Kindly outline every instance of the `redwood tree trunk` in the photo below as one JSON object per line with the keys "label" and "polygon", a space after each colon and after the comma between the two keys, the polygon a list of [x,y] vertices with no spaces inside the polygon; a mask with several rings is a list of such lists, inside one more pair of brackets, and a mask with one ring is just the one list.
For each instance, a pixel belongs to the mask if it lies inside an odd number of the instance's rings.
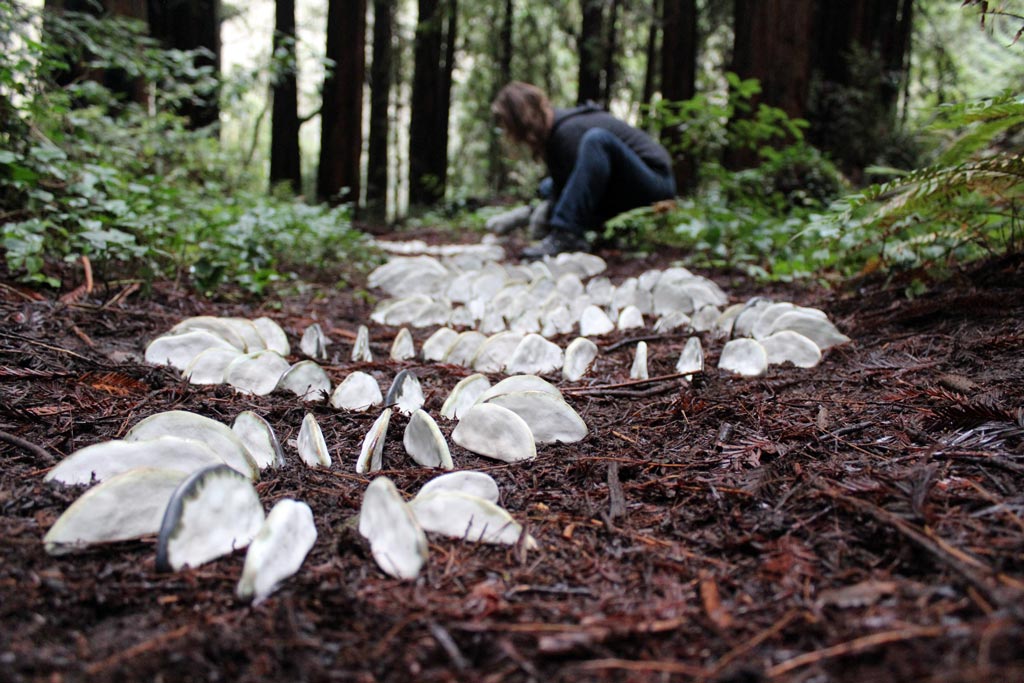
{"label": "redwood tree trunk", "polygon": [[362,143],[362,96],[365,73],[365,24],[366,0],[329,0],[327,24],[326,57],[334,62],[334,66],[326,76],[323,84],[321,118],[321,143],[317,180],[317,196],[320,200],[335,203],[350,202],[357,208],[360,192],[360,159]]}
{"label": "redwood tree trunk", "polygon": [[[497,43],[497,60],[498,68],[496,74],[497,78],[492,91],[492,101],[501,88],[512,80],[512,65],[514,21],[514,7],[513,0],[505,0],[501,22],[500,39]],[[495,192],[500,193],[504,191],[508,183],[508,171],[505,163],[501,145],[501,138],[493,125],[488,127],[488,154],[491,186]]]}
{"label": "redwood tree trunk", "polygon": [[[196,67],[211,67],[216,75],[220,72],[220,0],[148,0],[149,23],[151,34],[162,42],[167,48],[183,50],[202,50],[203,54],[196,59]],[[213,92],[203,102],[189,102],[182,105],[179,113],[187,117],[193,130],[210,126],[216,133],[219,116],[218,92]]]}
{"label": "redwood tree trunk", "polygon": [[577,101],[580,104],[601,99],[601,75],[604,42],[603,29],[603,0],[582,0],[582,22],[578,41],[579,63],[578,81],[579,85]]}
{"label": "redwood tree trunk", "polygon": [[[663,35],[661,57],[661,91],[663,99],[669,102],[678,102],[692,98],[696,93],[696,68],[698,56],[698,12],[696,0],[663,0]],[[667,127],[662,133],[662,143],[673,153],[674,169],[678,188],[682,192],[694,189],[697,184],[697,169],[693,161],[678,151],[678,130]]]}
{"label": "redwood tree trunk", "polygon": [[602,102],[607,106],[612,100],[614,93],[615,80],[617,76],[617,66],[616,61],[618,49],[618,22],[621,5],[621,0],[612,0],[609,9],[606,37],[604,71],[602,89]]}
{"label": "redwood tree trunk", "polygon": [[368,217],[382,221],[386,216],[388,179],[388,157],[389,109],[393,60],[392,37],[393,13],[391,0],[373,0],[374,19],[372,61],[370,73],[370,111],[367,170],[366,205]]}
{"label": "redwood tree trunk", "polygon": [[297,63],[295,57],[295,0],[276,0],[276,20],[272,46],[275,55],[281,50],[286,50],[289,56],[286,71],[278,74],[272,88],[273,101],[270,164],[270,184],[287,183],[292,192],[300,192],[302,187],[299,141],[299,121],[297,107]]}

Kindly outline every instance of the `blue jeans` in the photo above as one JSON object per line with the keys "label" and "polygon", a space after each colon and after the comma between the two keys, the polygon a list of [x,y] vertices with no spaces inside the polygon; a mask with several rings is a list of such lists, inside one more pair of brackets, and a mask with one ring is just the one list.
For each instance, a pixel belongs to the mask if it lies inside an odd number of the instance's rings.
{"label": "blue jeans", "polygon": [[599,228],[604,221],[622,212],[674,197],[676,188],[672,171],[660,172],[651,169],[628,146],[612,133],[604,129],[594,128],[586,132],[581,139],[576,162],[548,221],[553,230],[561,231],[581,237],[586,230]]}

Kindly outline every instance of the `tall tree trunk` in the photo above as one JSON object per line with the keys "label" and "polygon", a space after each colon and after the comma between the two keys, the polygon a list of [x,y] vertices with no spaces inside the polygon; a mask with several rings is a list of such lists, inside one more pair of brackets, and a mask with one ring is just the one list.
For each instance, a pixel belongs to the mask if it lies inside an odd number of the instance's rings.
{"label": "tall tree trunk", "polygon": [[614,93],[615,80],[617,76],[617,68],[616,61],[618,49],[618,19],[622,0],[611,0],[607,25],[605,49],[604,76],[602,87],[602,101],[607,107],[612,100]]}
{"label": "tall tree trunk", "polygon": [[362,145],[362,107],[365,72],[365,28],[366,0],[329,0],[327,23],[326,57],[334,62],[334,66],[325,78],[322,93],[321,124],[321,143],[317,180],[317,196],[321,201],[336,202],[350,202],[357,209],[360,193],[360,160]]}
{"label": "tall tree trunk", "polygon": [[[513,47],[514,11],[513,0],[505,0],[500,27],[500,38],[497,44],[497,61],[498,67],[495,81],[491,96],[492,101],[500,89],[512,80],[511,70]],[[488,128],[488,153],[490,184],[495,193],[501,193],[506,189],[508,182],[508,170],[504,160],[501,143],[501,137],[492,124]]]}
{"label": "tall tree trunk", "polygon": [[295,54],[295,0],[276,0],[276,21],[272,45],[275,58],[281,50],[286,54],[284,70],[276,74],[272,89],[273,102],[272,115],[270,166],[270,184],[287,183],[293,193],[301,192],[302,185],[299,140],[299,121],[297,107],[297,73],[298,65]]}
{"label": "tall tree trunk", "polygon": [[[654,95],[660,73],[659,54],[659,29],[661,22],[663,0],[651,0],[651,12],[645,56],[646,60],[645,67],[643,89],[641,99],[642,103],[649,106],[653,103]],[[646,129],[649,118],[644,109],[643,121]]]}
{"label": "tall tree trunk", "polygon": [[578,41],[579,65],[577,102],[581,104],[591,101],[599,101],[601,97],[601,75],[604,42],[603,27],[603,16],[604,0],[582,0],[582,21]]}
{"label": "tall tree trunk", "polygon": [[[663,0],[663,35],[661,57],[661,97],[668,102],[678,102],[692,98],[696,93],[696,68],[698,57],[698,12],[696,0]],[[666,128],[662,133],[662,142],[673,153],[674,169],[678,188],[682,192],[693,190],[697,184],[697,169],[692,159],[680,153],[677,149],[679,145],[678,129]]]}
{"label": "tall tree trunk", "polygon": [[[167,48],[183,50],[203,50],[196,60],[196,67],[211,67],[215,75],[219,75],[221,46],[220,35],[220,0],[148,0],[149,23],[151,34],[162,42]],[[192,129],[210,127],[214,134],[218,132],[219,113],[218,92],[214,90],[202,102],[188,102],[182,105],[179,113],[188,118]]]}
{"label": "tall tree trunk", "polygon": [[436,204],[444,197],[447,172],[447,148],[451,77],[455,56],[456,0],[419,0],[419,12],[415,39],[409,149],[409,201],[412,206],[424,207]]}
{"label": "tall tree trunk", "polygon": [[389,0],[373,0],[374,19],[372,57],[370,73],[370,111],[366,190],[366,208],[368,217],[380,221],[386,218],[387,209],[389,110],[393,62],[392,53],[393,2]]}

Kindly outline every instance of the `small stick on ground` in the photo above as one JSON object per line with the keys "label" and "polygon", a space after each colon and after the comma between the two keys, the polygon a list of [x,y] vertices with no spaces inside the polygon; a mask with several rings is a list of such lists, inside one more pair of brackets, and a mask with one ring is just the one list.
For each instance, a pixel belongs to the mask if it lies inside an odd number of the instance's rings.
{"label": "small stick on ground", "polygon": [[614,460],[608,463],[607,472],[607,480],[609,491],[609,510],[608,515],[609,519],[613,521],[624,516],[626,511],[624,494],[619,476],[620,463]]}
{"label": "small stick on ground", "polygon": [[28,441],[7,432],[0,431],[0,440],[34,455],[48,465],[51,465],[57,462],[57,458],[41,447]]}

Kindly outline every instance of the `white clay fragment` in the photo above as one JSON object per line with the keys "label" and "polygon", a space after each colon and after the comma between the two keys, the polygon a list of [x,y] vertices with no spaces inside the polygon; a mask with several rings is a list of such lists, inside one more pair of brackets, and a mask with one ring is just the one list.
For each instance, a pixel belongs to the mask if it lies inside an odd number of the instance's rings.
{"label": "white clay fragment", "polygon": [[434,420],[424,410],[418,409],[411,414],[403,436],[403,444],[407,453],[415,462],[424,467],[440,468],[449,470],[454,468],[449,449],[444,436]]}
{"label": "white clay fragment", "polygon": [[538,334],[527,334],[516,347],[511,357],[506,364],[506,372],[511,373],[542,374],[560,370],[564,362],[562,350],[559,346],[545,339]]}
{"label": "white clay fragment", "polygon": [[839,332],[835,325],[815,309],[798,309],[784,313],[776,319],[771,328],[772,333],[784,330],[790,330],[798,333],[812,340],[822,351],[837,345],[849,342],[850,338]]}
{"label": "white clay fragment", "polygon": [[480,395],[477,402],[482,403],[502,394],[527,391],[543,391],[561,399],[561,392],[553,385],[542,378],[531,374],[521,374],[508,377],[495,384]]}
{"label": "white clay fragment", "polygon": [[179,470],[148,468],[138,468],[127,471],[103,481],[84,493],[61,515],[43,538],[44,548],[48,554],[59,555],[100,543],[129,540],[156,534],[159,530],[164,513],[173,492],[188,474]]}
{"label": "white clay fragment", "polygon": [[654,326],[655,333],[662,333],[685,327],[691,325],[691,317],[688,315],[679,311],[670,311],[662,315],[657,321]]}
{"label": "white clay fragment", "polygon": [[579,323],[580,327],[580,335],[585,337],[600,336],[606,335],[614,330],[615,326],[609,317],[602,309],[595,305],[589,305],[582,312]]}
{"label": "white clay fragment", "polygon": [[598,346],[585,337],[576,337],[565,350],[562,372],[563,378],[569,381],[577,381],[585,375],[598,354]]}
{"label": "white clay fragment", "polygon": [[529,426],[518,414],[508,409],[492,403],[479,403],[468,409],[452,433],[453,442],[474,453],[506,462],[515,462],[536,458],[536,447],[533,435]]}
{"label": "white clay fragment", "polygon": [[705,332],[713,330],[717,321],[720,316],[719,308],[709,305],[699,309],[692,315],[690,325],[695,332]]}
{"label": "white clay fragment", "polygon": [[364,495],[359,517],[359,532],[369,541],[374,559],[378,565],[386,574],[398,579],[415,579],[427,559],[428,546],[426,537],[409,506],[402,498],[393,483],[387,477],[377,477],[368,486]]}
{"label": "white clay fragment", "polygon": [[243,341],[243,349],[248,353],[252,353],[258,351],[267,349],[267,343],[255,325],[251,320],[240,317],[227,317],[218,319],[224,324],[229,327],[234,334]]}
{"label": "white clay fragment", "polygon": [[464,470],[449,473],[435,477],[422,486],[416,497],[424,497],[433,493],[444,490],[456,491],[481,498],[497,504],[499,499],[499,490],[494,478],[485,473],[472,470]]}
{"label": "white clay fragment", "polygon": [[634,359],[630,371],[630,378],[637,380],[644,380],[649,378],[647,361],[648,359],[648,347],[645,341],[640,341],[637,345],[634,356]]}
{"label": "white clay fragment", "polygon": [[719,368],[741,375],[750,377],[763,375],[766,371],[768,364],[767,355],[763,346],[756,340],[745,338],[729,340],[723,348],[719,361]]}
{"label": "white clay fragment", "polygon": [[275,352],[284,357],[289,356],[291,352],[290,345],[286,334],[277,322],[267,317],[260,317],[251,321],[253,325],[264,340],[266,348]]}
{"label": "white clay fragment", "polygon": [[678,373],[686,375],[685,379],[689,382],[693,374],[702,373],[704,369],[704,357],[701,342],[699,337],[694,336],[688,339],[684,346],[676,365],[675,368]]}
{"label": "white clay fragment", "polygon": [[280,378],[278,387],[291,392],[303,400],[320,402],[331,394],[331,382],[325,370],[313,360],[303,360],[290,367]]}
{"label": "white clay fragment", "polygon": [[335,408],[352,411],[364,411],[383,402],[383,395],[377,382],[371,375],[361,371],[355,371],[346,377],[333,392],[330,399],[330,405]]}
{"label": "white clay fragment", "polygon": [[297,441],[297,449],[301,460],[309,467],[330,467],[332,461],[321,428],[312,413],[307,413],[304,418],[300,429]]}
{"label": "white clay fragment", "polygon": [[252,411],[242,411],[235,419],[231,428],[248,450],[250,455],[260,470],[270,467],[282,467],[285,463],[284,452],[270,424],[263,418]]}
{"label": "white clay fragment", "polygon": [[617,325],[617,329],[621,331],[640,328],[643,328],[645,324],[643,316],[640,310],[634,305],[627,305],[619,314]]}
{"label": "white clay fragment", "polygon": [[103,442],[79,449],[67,456],[48,472],[43,481],[72,485],[91,484],[93,480],[104,481],[133,469],[142,468],[170,469],[185,474],[213,465],[224,464],[223,460],[205,444],[199,441],[171,436],[162,436],[150,440],[130,441],[115,440]]}
{"label": "white clay fragment", "polygon": [[385,405],[394,406],[404,415],[410,415],[424,405],[425,399],[422,388],[417,376],[411,370],[402,370],[395,378],[385,398]]}
{"label": "white clay fragment", "polygon": [[507,331],[503,331],[491,335],[478,349],[471,362],[472,367],[479,372],[501,372],[511,358],[516,348],[523,339],[523,334]]}
{"label": "white clay fragment", "polygon": [[486,342],[487,337],[483,334],[474,330],[470,330],[457,335],[455,339],[448,349],[443,357],[443,361],[447,363],[466,367],[470,367],[473,359],[481,347]]}
{"label": "white clay fragment", "polygon": [[444,360],[448,352],[459,336],[459,333],[447,327],[441,327],[432,334],[424,343],[421,349],[421,353],[424,360],[437,362]]}
{"label": "white clay fragment", "polygon": [[440,415],[448,419],[459,419],[464,412],[477,401],[481,394],[491,387],[489,379],[483,374],[477,373],[464,378],[457,383],[441,407]]}
{"label": "white clay fragment", "polygon": [[[414,498],[409,505],[419,524],[425,531],[472,542],[513,545],[520,541],[523,531],[522,526],[513,519],[506,510],[487,500],[456,490],[440,490]],[[536,548],[536,542],[528,535],[524,545],[529,549]]]}
{"label": "white clay fragment", "polygon": [[799,333],[789,330],[782,330],[760,340],[766,352],[769,364],[781,364],[790,361],[795,367],[810,368],[817,366],[821,360],[821,351],[813,341]]}
{"label": "white clay fragment", "polygon": [[529,427],[535,443],[550,443],[557,442],[572,443],[582,439],[589,433],[586,424],[574,409],[560,397],[541,391],[522,391],[502,394],[488,400],[489,404],[501,406],[510,410],[523,419]]}
{"label": "white clay fragment", "polygon": [[356,465],[356,472],[360,474],[378,471],[382,468],[382,461],[383,449],[392,412],[392,408],[385,408],[381,415],[377,418],[364,438]]}
{"label": "white clay fragment", "polygon": [[162,436],[173,436],[198,441],[210,448],[224,463],[254,480],[259,479],[259,469],[246,447],[236,434],[227,426],[213,419],[187,411],[176,410],[155,414],[140,421],[124,435],[124,441],[141,441],[155,439]]}
{"label": "white clay fragment", "polygon": [[314,360],[327,360],[327,353],[326,349],[330,342],[324,333],[322,327],[317,323],[313,323],[305,329],[300,344],[300,349],[305,355]]}
{"label": "white clay fragment", "polygon": [[194,472],[180,484],[171,497],[162,520],[158,538],[156,566],[159,571],[176,571],[186,566],[195,567],[216,558],[247,546],[258,532],[264,521],[265,514],[256,491],[250,481],[227,466],[219,465]]}
{"label": "white clay fragment", "polygon": [[170,365],[180,371],[184,371],[198,354],[211,348],[239,351],[239,349],[227,341],[211,332],[204,330],[191,330],[178,334],[161,336],[155,339],[147,346],[144,357],[146,362],[155,365]]}
{"label": "white clay fragment", "polygon": [[402,361],[414,358],[415,356],[414,340],[411,334],[407,328],[404,327],[399,330],[395,337],[391,347],[389,357],[395,361]]}
{"label": "white clay fragment", "polygon": [[351,355],[351,360],[355,362],[372,362],[373,358],[370,348],[369,329],[364,325],[359,325],[356,336]]}
{"label": "white clay fragment", "polygon": [[316,540],[317,532],[311,509],[306,503],[286,498],[278,501],[267,516],[247,551],[242,574],[236,589],[236,595],[241,599],[251,599],[254,605],[259,604],[269,596],[281,582],[297,573]]}
{"label": "white clay fragment", "polygon": [[224,348],[219,346],[206,349],[194,357],[181,374],[192,384],[201,385],[211,385],[224,383],[226,369],[234,360],[243,355],[241,351],[233,347]]}
{"label": "white clay fragment", "polygon": [[229,323],[228,319],[214,316],[194,316],[182,320],[170,329],[168,335],[178,335],[194,331],[205,331],[226,341],[241,352],[246,352],[258,349],[249,349],[245,339],[236,330],[236,326]]}
{"label": "white clay fragment", "polygon": [[282,377],[291,367],[288,361],[275,352],[267,350],[261,350],[241,355],[229,364],[225,370],[225,382],[243,393],[261,396],[270,394],[278,385]]}

